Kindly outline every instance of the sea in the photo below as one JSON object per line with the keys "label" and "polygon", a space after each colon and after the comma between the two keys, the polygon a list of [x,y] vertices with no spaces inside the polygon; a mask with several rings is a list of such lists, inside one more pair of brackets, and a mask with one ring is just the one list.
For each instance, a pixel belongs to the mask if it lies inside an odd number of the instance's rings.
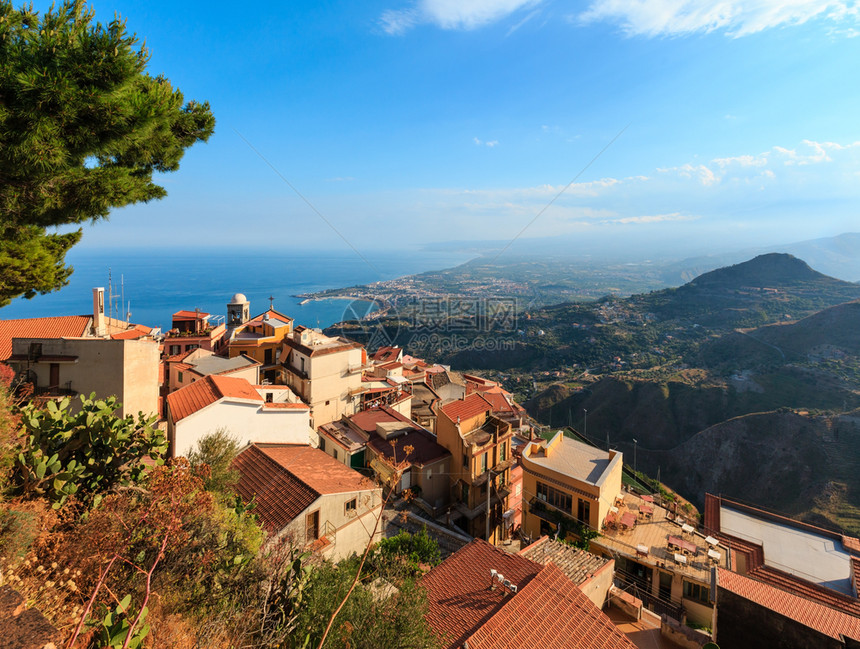
{"label": "sea", "polygon": [[[272,304],[274,308],[304,326],[321,328],[368,313],[375,308],[375,304],[341,299],[312,300],[305,303],[297,294],[361,285],[429,271],[450,268],[466,262],[476,255],[467,252],[409,249],[357,253],[351,250],[337,251],[208,248],[204,249],[71,249],[66,260],[74,269],[68,285],[58,291],[29,299],[17,298],[0,310],[0,320],[92,313],[92,287],[105,287],[106,303],[112,303],[112,316],[121,318],[130,311],[130,322],[170,330],[172,313],[181,310],[199,310],[218,316],[225,316],[227,304],[235,293],[243,293],[249,301],[251,316],[263,313]],[[109,285],[114,298],[107,299]]]}

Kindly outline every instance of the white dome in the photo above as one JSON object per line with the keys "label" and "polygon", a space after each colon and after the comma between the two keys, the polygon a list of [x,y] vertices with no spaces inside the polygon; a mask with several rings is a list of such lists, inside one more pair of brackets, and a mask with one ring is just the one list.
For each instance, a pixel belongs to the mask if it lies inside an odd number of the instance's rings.
{"label": "white dome", "polygon": [[248,301],[245,295],[241,293],[237,293],[233,295],[230,304],[240,304],[247,303]]}

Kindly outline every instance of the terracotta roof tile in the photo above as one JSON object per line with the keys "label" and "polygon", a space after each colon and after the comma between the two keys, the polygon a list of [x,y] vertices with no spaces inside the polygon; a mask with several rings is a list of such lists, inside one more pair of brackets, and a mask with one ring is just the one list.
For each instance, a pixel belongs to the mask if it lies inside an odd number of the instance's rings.
{"label": "terracotta roof tile", "polygon": [[112,339],[119,340],[125,340],[138,339],[144,337],[149,334],[145,332],[134,328],[128,330],[113,334],[109,337]]}
{"label": "terracotta roof tile", "polygon": [[748,576],[773,586],[829,607],[860,617],[860,599],[848,596],[828,588],[821,586],[768,566],[761,566],[749,572]]}
{"label": "terracotta roof tile", "polygon": [[12,338],[48,338],[81,337],[86,335],[92,319],[90,316],[61,316],[57,317],[34,318],[7,320],[0,320],[0,361],[8,359],[12,352]]}
{"label": "terracotta roof tile", "polygon": [[417,426],[411,419],[387,406],[382,406],[365,410],[349,416],[349,420],[370,435],[375,434],[377,423],[400,422],[413,427]]}
{"label": "terracotta roof tile", "polygon": [[484,623],[500,610],[510,596],[507,590],[498,586],[491,591],[490,569],[495,569],[521,589],[542,570],[540,565],[523,557],[505,552],[480,539],[475,539],[452,555],[425,575],[421,581],[428,593],[428,610],[426,618],[433,631],[442,639],[445,647],[459,647]]}
{"label": "terracotta roof tile", "polygon": [[342,464],[324,452],[306,445],[253,444],[241,452],[232,463],[241,475],[236,489],[246,502],[256,497],[256,507],[254,511],[269,530],[281,530],[322,495],[366,491],[376,488],[367,478]]}
{"label": "terracotta roof tile", "polygon": [[[232,466],[241,474],[235,489],[246,502],[255,499],[256,506],[253,512],[258,516],[265,527],[271,531],[282,530],[321,495],[304,483],[255,445],[252,445],[241,452],[234,460]],[[307,446],[303,450],[308,453],[317,450]]]}
{"label": "terracotta roof tile", "polygon": [[202,319],[211,315],[205,312],[199,311],[180,310],[176,312],[172,315],[172,320],[193,320]]}
{"label": "terracotta roof tile", "polygon": [[718,583],[719,587],[830,637],[837,639],[842,635],[860,641],[860,618],[777,588],[769,584],[720,568],[718,568]]}
{"label": "terracotta roof tile", "polygon": [[[435,436],[416,425],[408,432],[394,438],[396,445],[392,448],[390,441],[382,439],[379,435],[371,434],[368,444],[379,454],[385,458],[396,457],[398,461],[421,466],[441,459],[451,454],[448,450],[437,443]],[[406,448],[411,449],[406,456]]]}
{"label": "terracotta roof tile", "polygon": [[635,649],[636,645],[613,624],[611,620],[574,585],[557,566],[550,564],[514,595],[509,597],[502,608],[497,612],[468,639],[469,649],[532,649],[538,647],[545,649]]}
{"label": "terracotta roof tile", "polygon": [[384,346],[375,351],[371,360],[383,362],[396,360],[402,350],[400,347]]}
{"label": "terracotta roof tile", "polygon": [[492,404],[485,399],[478,393],[474,393],[462,399],[451,402],[445,405],[440,408],[441,412],[454,423],[459,419],[469,419],[477,416],[483,413],[487,413],[491,412],[493,408]]}
{"label": "terracotta roof tile", "polygon": [[493,412],[515,412],[515,409],[511,405],[507,399],[502,393],[498,392],[482,391],[481,396],[492,405]]}
{"label": "terracotta roof tile", "polygon": [[172,393],[167,396],[168,408],[174,423],[226,397],[258,401],[263,402],[262,398],[249,382],[241,378],[213,375],[209,375],[182,388]]}
{"label": "terracotta roof tile", "polygon": [[545,536],[521,551],[520,555],[543,565],[553,564],[563,571],[566,576],[576,585],[584,583],[595,573],[609,563],[609,560]]}
{"label": "terracotta roof tile", "polygon": [[307,452],[308,446],[292,444],[256,444],[255,446],[268,457],[316,492],[322,494],[333,494],[376,489],[374,483],[368,478],[338,461],[324,452],[310,447],[311,452]]}

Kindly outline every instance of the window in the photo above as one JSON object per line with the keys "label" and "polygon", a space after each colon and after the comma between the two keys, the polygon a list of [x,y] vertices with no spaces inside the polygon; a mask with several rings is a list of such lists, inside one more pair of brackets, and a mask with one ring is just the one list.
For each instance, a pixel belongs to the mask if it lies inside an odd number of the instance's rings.
{"label": "window", "polygon": [[469,498],[469,485],[464,483],[462,486],[462,499],[464,502],[468,502]]}
{"label": "window", "polygon": [[266,397],[265,399],[266,403],[273,403],[273,393],[269,392],[266,393]]}
{"label": "window", "polygon": [[181,353],[181,345],[170,345],[169,350],[169,354],[172,355],[177,355]]}
{"label": "window", "polygon": [[464,453],[462,457],[462,464],[463,468],[469,468],[469,460],[468,456]]}
{"label": "window", "polygon": [[333,449],[333,456],[336,460],[339,459],[338,456],[338,451],[337,449]]}
{"label": "window", "polygon": [[357,501],[355,498],[345,502],[345,513],[348,517],[351,514],[355,514],[356,511]]}
{"label": "window", "polygon": [[502,443],[500,446],[499,453],[500,462],[502,462],[506,461],[506,443]]}
{"label": "window", "polygon": [[178,382],[181,383],[182,383],[184,379],[184,375],[182,371],[179,371],[178,374]]}
{"label": "window", "polygon": [[582,499],[578,499],[578,504],[577,517],[579,521],[588,524],[590,523],[590,502]]}
{"label": "window", "polygon": [[325,451],[326,449],[326,440],[321,435],[319,438],[319,450]]}
{"label": "window", "polygon": [[683,581],[683,597],[706,604],[710,605],[709,594],[709,589],[707,586],[687,581]]}
{"label": "window", "polygon": [[488,461],[488,452],[485,452],[481,457],[481,473],[485,473],[487,471]]}
{"label": "window", "polygon": [[185,351],[190,351],[199,348],[199,344],[189,344],[185,346]]}
{"label": "window", "polygon": [[537,497],[551,505],[568,513],[572,513],[572,496],[540,482],[537,482]]}
{"label": "window", "polygon": [[328,399],[325,403],[326,406],[330,405],[330,401]]}

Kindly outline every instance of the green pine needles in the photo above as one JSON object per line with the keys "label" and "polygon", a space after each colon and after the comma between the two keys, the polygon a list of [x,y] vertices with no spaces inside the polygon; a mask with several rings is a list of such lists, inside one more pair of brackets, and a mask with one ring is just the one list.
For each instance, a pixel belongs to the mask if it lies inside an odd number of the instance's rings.
{"label": "green pine needles", "polygon": [[64,264],[65,253],[81,239],[81,230],[67,227],[107,217],[113,208],[164,197],[167,192],[152,180],[153,173],[176,171],[186,148],[211,136],[215,122],[208,103],[184,102],[183,95],[164,78],[147,75],[148,51],[117,17],[105,26],[94,21],[94,12],[81,0],[69,0],[41,15],[30,7],[15,9],[8,0],[0,0],[0,219],[0,307],[19,295],[29,297],[65,286],[72,269]]}

